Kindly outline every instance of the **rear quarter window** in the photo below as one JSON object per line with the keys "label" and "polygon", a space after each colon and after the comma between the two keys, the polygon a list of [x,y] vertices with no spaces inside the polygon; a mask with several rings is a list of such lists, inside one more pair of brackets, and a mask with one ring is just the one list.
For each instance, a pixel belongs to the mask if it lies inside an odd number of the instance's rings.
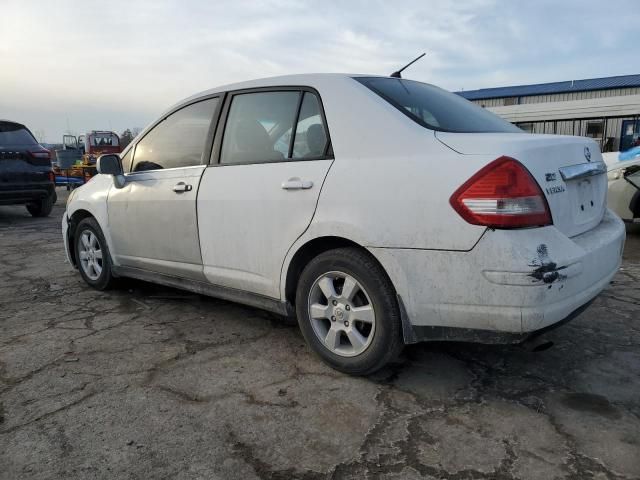
{"label": "rear quarter window", "polygon": [[492,113],[455,94],[429,84],[410,80],[384,77],[355,77],[354,79],[377,94],[419,124],[432,130],[463,133],[522,133],[521,129]]}
{"label": "rear quarter window", "polygon": [[5,122],[0,122],[0,146],[7,146],[12,145],[16,146],[21,145],[36,145],[37,143],[35,139],[27,129],[22,125]]}

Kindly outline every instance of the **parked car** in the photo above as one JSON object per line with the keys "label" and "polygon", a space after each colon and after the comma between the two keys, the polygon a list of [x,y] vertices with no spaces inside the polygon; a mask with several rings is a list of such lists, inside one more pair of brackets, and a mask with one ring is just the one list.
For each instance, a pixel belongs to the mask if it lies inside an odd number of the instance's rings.
{"label": "parked car", "polygon": [[640,224],[640,155],[634,159],[613,163],[608,166],[608,189],[607,204],[609,208],[622,218],[629,228],[635,224]]}
{"label": "parked car", "polygon": [[24,204],[33,217],[43,217],[49,215],[56,200],[55,186],[50,157],[50,152],[39,144],[27,127],[19,123],[6,120],[0,120],[0,205]]}
{"label": "parked car", "polygon": [[277,77],[232,85],[197,94],[170,108],[120,155],[104,155],[98,159],[99,176],[71,193],[62,225],[67,255],[88,285],[105,290],[118,277],[132,277],[223,298],[293,316],[311,348],[332,367],[353,374],[372,373],[396,357],[406,343],[428,340],[465,340],[494,343],[516,343],[572,317],[605,288],[620,266],[625,233],[622,221],[606,208],[607,172],[597,144],[588,138],[527,134],[484,109],[432,85],[398,78],[351,75],[322,74]]}

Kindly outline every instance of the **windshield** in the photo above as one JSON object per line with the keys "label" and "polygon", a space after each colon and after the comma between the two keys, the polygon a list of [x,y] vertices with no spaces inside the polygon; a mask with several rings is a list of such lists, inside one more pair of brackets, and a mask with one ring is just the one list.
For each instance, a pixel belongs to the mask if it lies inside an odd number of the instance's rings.
{"label": "windshield", "polygon": [[9,122],[0,122],[0,146],[7,145],[33,145],[37,143],[36,141],[29,131],[22,125]]}
{"label": "windshield", "polygon": [[355,77],[354,79],[364,85],[397,108],[409,117],[421,125],[433,130],[466,133],[523,133],[523,131],[505,120],[457,95],[431,85],[415,81],[402,79],[382,77]]}
{"label": "windshield", "polygon": [[108,134],[96,135],[95,134],[90,136],[91,146],[118,146],[118,140],[116,136],[112,134]]}

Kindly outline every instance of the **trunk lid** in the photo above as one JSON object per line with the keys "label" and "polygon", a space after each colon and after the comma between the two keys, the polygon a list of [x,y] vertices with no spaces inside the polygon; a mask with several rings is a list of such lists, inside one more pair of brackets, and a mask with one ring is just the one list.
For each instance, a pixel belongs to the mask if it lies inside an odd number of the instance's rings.
{"label": "trunk lid", "polygon": [[601,222],[606,208],[607,181],[606,170],[598,145],[590,139],[582,137],[551,135],[534,135],[523,133],[458,133],[436,132],[438,140],[459,153],[467,155],[490,155],[495,158],[505,155],[516,159],[526,167],[539,184],[547,200],[555,227],[569,237],[576,236],[593,228]]}

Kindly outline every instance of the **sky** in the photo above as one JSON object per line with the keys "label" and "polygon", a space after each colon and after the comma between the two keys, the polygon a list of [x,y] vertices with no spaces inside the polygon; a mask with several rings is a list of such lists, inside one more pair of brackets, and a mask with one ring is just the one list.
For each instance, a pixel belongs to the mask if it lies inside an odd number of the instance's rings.
{"label": "sky", "polygon": [[432,83],[451,90],[471,89],[640,73],[640,5],[630,0],[535,0],[398,0],[394,1],[210,0],[0,0],[0,117],[25,123],[41,142],[60,143],[63,134],[105,129],[120,132],[127,128],[144,127],[172,104],[197,92],[228,83],[282,74],[320,72],[389,74],[424,51],[428,55],[405,72],[404,77]]}

